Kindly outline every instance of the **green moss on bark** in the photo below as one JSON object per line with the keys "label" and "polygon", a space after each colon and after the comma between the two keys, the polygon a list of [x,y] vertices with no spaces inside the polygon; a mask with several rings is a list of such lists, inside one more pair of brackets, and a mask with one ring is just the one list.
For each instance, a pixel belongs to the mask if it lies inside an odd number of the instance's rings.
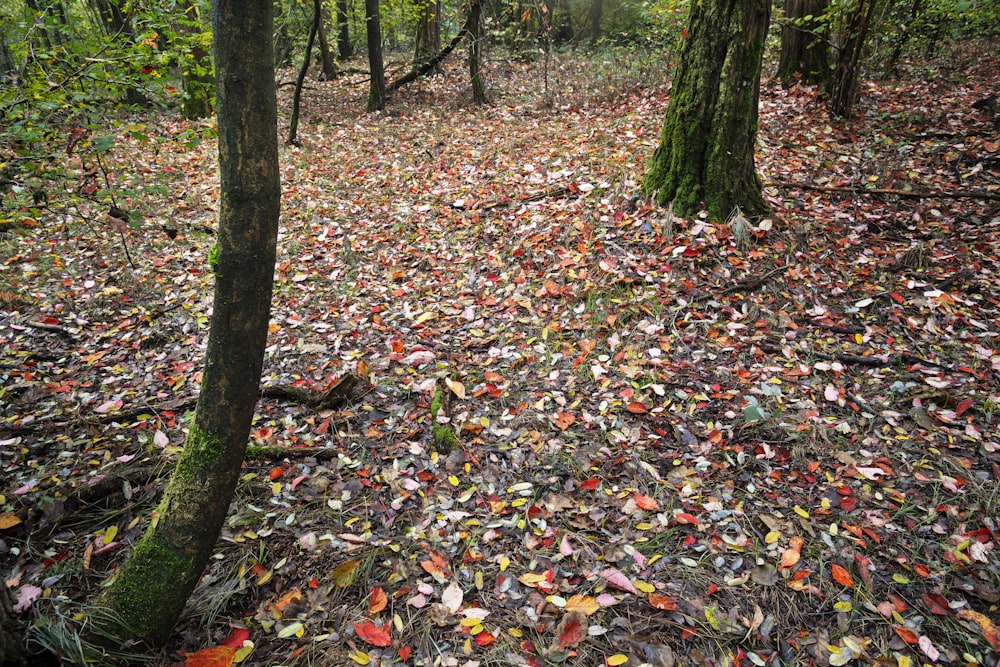
{"label": "green moss on bark", "polygon": [[446,454],[461,446],[461,442],[449,426],[438,422],[436,417],[444,404],[444,389],[438,389],[433,396],[430,407],[432,435],[433,444],[436,451]]}
{"label": "green moss on bark", "polygon": [[[138,543],[115,581],[103,597],[103,603],[110,607],[128,626],[121,628],[123,636],[139,636],[159,645],[165,641],[172,630],[173,618],[165,619],[161,610],[165,606],[172,606],[172,602],[177,596],[177,582],[185,578],[192,566],[191,559],[180,555],[156,541],[148,532]],[[184,592],[180,605],[185,601],[188,593]]]}
{"label": "green moss on bark", "polygon": [[213,275],[218,275],[219,255],[218,242],[216,242],[209,248],[208,258],[208,262]]}
{"label": "green moss on bark", "polygon": [[183,452],[177,464],[175,474],[185,475],[200,471],[218,468],[226,446],[224,440],[218,436],[207,432],[192,422],[186,439]]}

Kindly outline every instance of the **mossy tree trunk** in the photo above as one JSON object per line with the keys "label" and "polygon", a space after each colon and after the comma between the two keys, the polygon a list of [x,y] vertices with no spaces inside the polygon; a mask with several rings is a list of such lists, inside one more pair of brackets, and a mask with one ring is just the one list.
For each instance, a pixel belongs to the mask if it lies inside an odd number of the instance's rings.
{"label": "mossy tree trunk", "polygon": [[799,74],[803,81],[812,84],[821,84],[825,82],[829,73],[828,43],[820,31],[825,25],[824,16],[829,0],[784,0],[784,23],[781,30],[781,44],[778,69],[778,77],[785,86],[791,83],[795,75]]}
{"label": "mossy tree trunk", "polygon": [[379,0],[365,0],[367,45],[370,74],[370,84],[367,111],[371,112],[384,109],[386,102],[386,90],[381,39]]}
{"label": "mossy tree trunk", "polygon": [[129,625],[120,632],[158,644],[165,642],[214,549],[239,476],[257,397],[268,325],[280,199],[272,41],[273,8],[271,0],[215,0],[213,11],[221,197],[217,244],[212,253],[215,294],[200,395],[184,449],[148,529],[101,600]]}
{"label": "mossy tree trunk", "polygon": [[642,186],[662,203],[673,202],[678,215],[691,216],[705,207],[714,220],[724,220],[738,205],[747,216],[762,216],[770,210],[762,196],[760,179],[755,170],[754,153],[758,121],[759,83],[764,42],[770,20],[770,0],[704,0],[691,4],[691,13],[661,133],[661,141],[654,153]]}
{"label": "mossy tree trunk", "polygon": [[330,21],[330,13],[327,7],[321,5],[321,18],[318,27],[318,32],[317,36],[319,44],[321,73],[320,79],[326,81],[335,79],[338,73],[338,69],[335,60],[334,54],[329,43],[326,27]]}

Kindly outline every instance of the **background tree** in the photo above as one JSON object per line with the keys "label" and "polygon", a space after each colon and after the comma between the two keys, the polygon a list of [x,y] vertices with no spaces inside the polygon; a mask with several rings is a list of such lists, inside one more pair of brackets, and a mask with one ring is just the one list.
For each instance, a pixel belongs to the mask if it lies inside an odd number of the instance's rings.
{"label": "background tree", "polygon": [[485,86],[482,79],[481,66],[482,7],[481,0],[471,0],[468,19],[469,61],[470,79],[475,103],[484,105],[487,101]]}
{"label": "background tree", "polygon": [[348,0],[336,0],[337,43],[338,45],[338,57],[343,60],[350,58],[353,54],[353,48],[350,36]]}
{"label": "background tree", "polygon": [[211,101],[214,94],[214,79],[211,60],[211,33],[205,29],[197,4],[189,0],[182,0],[177,4],[181,15],[179,21],[179,32],[184,38],[185,45],[179,58],[182,68],[182,77],[185,94],[183,105],[183,114],[185,118],[192,119],[207,117],[212,113]]}
{"label": "background tree", "polygon": [[158,644],[164,642],[212,553],[239,475],[257,397],[268,324],[280,199],[272,43],[273,8],[270,0],[216,0],[213,16],[218,107],[219,161],[221,196],[217,242],[208,258],[215,277],[215,295],[200,395],[185,447],[150,525],[102,600],[131,625],[125,631]]}
{"label": "background tree", "polygon": [[[135,36],[130,14],[128,9],[121,0],[92,0],[108,37],[127,46],[135,43]],[[124,96],[127,104],[145,106],[149,105],[149,98],[134,85],[126,84],[124,88]]]}
{"label": "background tree", "polygon": [[383,60],[379,0],[365,0],[367,45],[370,75],[370,82],[367,108],[368,112],[384,109],[386,102],[386,89]]}
{"label": "background tree", "polygon": [[781,43],[777,76],[785,86],[791,83],[795,75],[799,74],[805,83],[820,84],[825,82],[829,73],[829,45],[825,35],[826,21],[825,16],[829,0],[784,0],[784,14],[781,31]]}
{"label": "background tree", "polygon": [[856,100],[860,79],[862,59],[866,42],[879,0],[854,0],[853,4],[846,8],[845,27],[843,33],[843,39],[839,49],[836,67],[833,72],[828,91],[828,103],[831,113],[838,116],[849,116],[853,109]]}
{"label": "background tree", "polygon": [[333,80],[337,75],[337,67],[335,63],[335,58],[328,39],[326,27],[330,20],[330,11],[324,4],[321,9],[320,22],[317,29],[320,53],[321,80]]}
{"label": "background tree", "polygon": [[427,62],[441,49],[441,0],[424,0],[423,4],[418,6],[419,16],[417,24],[415,43],[415,50],[413,64],[418,67]]}
{"label": "background tree", "polygon": [[749,216],[765,215],[769,209],[761,194],[761,182],[753,164],[757,129],[760,73],[764,44],[770,17],[770,0],[705,0],[692,4],[686,36],[682,43],[681,52],[662,129],[660,141],[643,182],[644,190],[655,194],[660,203],[673,202],[677,213],[685,217],[698,213],[703,203],[714,220],[725,219],[738,206]]}

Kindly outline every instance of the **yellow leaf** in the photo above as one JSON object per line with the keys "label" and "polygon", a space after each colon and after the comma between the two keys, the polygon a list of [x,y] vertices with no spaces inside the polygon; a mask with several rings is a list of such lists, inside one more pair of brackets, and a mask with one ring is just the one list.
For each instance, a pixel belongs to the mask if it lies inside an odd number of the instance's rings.
{"label": "yellow leaf", "polygon": [[799,506],[793,506],[793,511],[801,517],[806,519],[810,519],[810,514],[805,510]]}
{"label": "yellow leaf", "polygon": [[897,667],[912,667],[912,659],[905,655],[900,655],[897,660]]}
{"label": "yellow leaf", "polygon": [[501,557],[499,565],[501,572],[505,571],[508,567],[511,561],[508,557],[504,556],[505,557]]}
{"label": "yellow leaf", "polygon": [[415,323],[417,324],[421,324],[426,322],[437,317],[437,313],[433,311],[426,311],[416,318]]}
{"label": "yellow leaf", "polygon": [[910,580],[904,575],[899,573],[895,573],[892,577],[893,581],[902,585],[909,584]]}
{"label": "yellow leaf", "polygon": [[280,638],[289,638],[293,636],[300,636],[304,631],[304,625],[300,622],[294,622],[280,630],[277,636]]}
{"label": "yellow leaf", "polygon": [[651,593],[655,591],[655,586],[643,581],[636,581],[632,583],[635,587],[635,588],[644,593]]}
{"label": "yellow leaf", "polygon": [[564,609],[568,612],[579,612],[586,616],[592,615],[600,609],[600,605],[594,597],[575,594],[569,598]]}
{"label": "yellow leaf", "polygon": [[103,539],[105,544],[110,544],[114,539],[118,532],[118,528],[117,525],[111,525],[105,530]]}
{"label": "yellow leaf", "polygon": [[233,657],[233,663],[236,664],[243,662],[253,651],[255,647],[254,643],[250,640],[244,640],[242,647],[237,650]]}
{"label": "yellow leaf", "polygon": [[769,531],[765,536],[765,542],[768,544],[773,544],[777,543],[781,536],[781,533],[777,531]]}
{"label": "yellow leaf", "polygon": [[449,475],[448,477],[448,481],[452,486],[456,487],[458,486],[460,482],[457,476],[453,475]]}
{"label": "yellow leaf", "polygon": [[628,661],[628,657],[623,654],[616,654],[607,658],[607,665],[614,667],[619,665],[623,665]]}
{"label": "yellow leaf", "polygon": [[851,602],[847,600],[842,600],[834,603],[834,609],[839,612],[850,612],[853,607]]}
{"label": "yellow leaf", "polygon": [[13,513],[8,512],[6,513],[0,514],[0,531],[20,524],[22,521],[18,516]]}
{"label": "yellow leaf", "polygon": [[368,654],[360,650],[356,650],[349,653],[348,656],[351,660],[358,664],[363,665],[369,665],[371,660]]}

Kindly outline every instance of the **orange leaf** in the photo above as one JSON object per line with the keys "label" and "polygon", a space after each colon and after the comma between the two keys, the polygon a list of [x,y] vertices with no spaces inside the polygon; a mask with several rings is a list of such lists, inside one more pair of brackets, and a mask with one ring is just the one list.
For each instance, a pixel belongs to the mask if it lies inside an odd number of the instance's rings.
{"label": "orange leaf", "polygon": [[575,416],[572,414],[561,410],[553,419],[553,423],[561,430],[565,430],[575,422]]}
{"label": "orange leaf", "polygon": [[369,607],[368,611],[370,615],[376,614],[387,607],[387,596],[384,590],[380,587],[373,587],[370,592],[369,601]]}
{"label": "orange leaf", "polygon": [[894,629],[898,636],[905,642],[909,644],[917,644],[919,641],[919,636],[913,631],[907,628],[898,626],[894,626]]}
{"label": "orange leaf", "polygon": [[799,536],[794,536],[790,539],[789,546],[782,554],[780,564],[780,569],[788,569],[794,566],[800,560],[801,556],[800,550],[804,543],[804,539]]}
{"label": "orange leaf", "polygon": [[365,621],[360,623],[354,623],[353,626],[356,633],[362,640],[374,646],[383,647],[391,646],[392,640],[388,626],[378,626],[371,621]]}
{"label": "orange leaf", "polygon": [[495,641],[496,637],[489,632],[484,630],[475,636],[474,640],[477,645],[481,647],[487,646]]}
{"label": "orange leaf", "polygon": [[995,651],[1000,651],[1000,639],[996,625],[986,616],[980,613],[970,609],[963,609],[957,612],[957,617],[963,620],[971,621],[977,624],[985,639],[988,641]]}
{"label": "orange leaf", "polygon": [[22,523],[22,520],[14,513],[7,512],[7,513],[0,514],[0,531]]}
{"label": "orange leaf", "polygon": [[854,584],[853,578],[847,570],[838,564],[833,564],[831,567],[831,575],[835,581],[845,587],[852,588]]}
{"label": "orange leaf", "polygon": [[662,610],[673,611],[677,609],[678,602],[675,597],[653,593],[648,594],[648,600],[653,607]]}
{"label": "orange leaf", "polygon": [[300,589],[296,587],[281,595],[276,602],[271,605],[271,609],[281,615],[291,603],[297,601],[301,601],[302,597]]}
{"label": "orange leaf", "polygon": [[269,477],[271,481],[275,481],[283,476],[285,472],[283,468],[279,466],[274,466],[269,472]]}
{"label": "orange leaf", "polygon": [[658,502],[653,498],[642,494],[638,492],[634,492],[633,497],[638,507],[644,510],[655,510],[659,509]]}
{"label": "orange leaf", "polygon": [[433,576],[443,578],[448,578],[447,564],[443,557],[435,552],[429,551],[430,558],[421,562],[420,565],[424,570]]}
{"label": "orange leaf", "polygon": [[634,414],[644,414],[649,412],[649,408],[644,404],[638,401],[631,401],[626,407],[628,411]]}
{"label": "orange leaf", "polygon": [[185,667],[231,667],[237,648],[230,646],[216,646],[203,649],[191,654],[187,655],[185,662]]}

